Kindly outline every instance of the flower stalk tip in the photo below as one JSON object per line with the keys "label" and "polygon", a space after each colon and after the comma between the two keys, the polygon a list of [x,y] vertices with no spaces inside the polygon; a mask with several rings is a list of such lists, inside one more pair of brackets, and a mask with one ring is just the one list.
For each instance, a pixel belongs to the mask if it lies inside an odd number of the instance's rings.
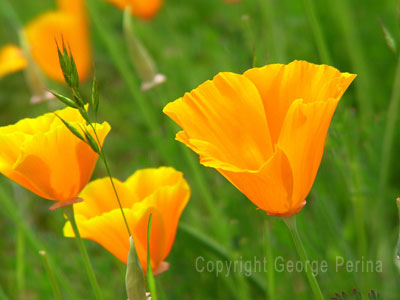
{"label": "flower stalk tip", "polygon": [[126,276],[125,280],[126,288],[128,299],[133,300],[147,300],[147,295],[145,287],[145,282],[143,269],[138,258],[135,246],[133,240],[132,235],[129,239],[129,243],[130,247],[127,262]]}
{"label": "flower stalk tip", "polygon": [[134,67],[142,82],[141,89],[142,91],[146,91],[151,89],[156,86],[166,81],[165,75],[157,73],[157,68],[154,61],[146,48],[137,36],[137,35],[133,27],[131,15],[130,14],[131,8],[127,7],[124,12],[123,23],[123,27],[125,38],[126,43],[129,51],[129,56],[133,66]]}

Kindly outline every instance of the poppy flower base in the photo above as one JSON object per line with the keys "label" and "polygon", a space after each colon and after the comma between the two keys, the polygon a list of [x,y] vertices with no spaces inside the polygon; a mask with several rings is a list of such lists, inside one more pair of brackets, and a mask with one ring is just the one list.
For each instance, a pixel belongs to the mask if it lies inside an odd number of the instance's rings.
{"label": "poppy flower base", "polygon": [[66,206],[73,205],[73,204],[83,202],[83,200],[84,199],[76,197],[78,198],[70,199],[72,200],[62,201],[58,202],[52,205],[52,206],[48,209],[52,211]]}

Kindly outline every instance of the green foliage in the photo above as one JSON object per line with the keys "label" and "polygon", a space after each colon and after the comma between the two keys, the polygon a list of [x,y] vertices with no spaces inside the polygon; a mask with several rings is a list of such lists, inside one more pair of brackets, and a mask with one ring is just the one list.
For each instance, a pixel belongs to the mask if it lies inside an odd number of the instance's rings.
{"label": "green foliage", "polygon": [[[102,99],[98,111],[99,119],[107,120],[113,127],[104,145],[114,177],[123,180],[140,168],[170,165],[183,172],[192,188],[191,199],[183,214],[171,253],[167,259],[171,269],[156,278],[157,284],[163,287],[167,299],[183,299],[198,300],[211,299],[228,300],[265,299],[267,276],[266,272],[254,272],[248,277],[242,272],[217,277],[215,272],[197,272],[195,266],[197,257],[202,256],[208,261],[245,261],[265,257],[263,231],[265,218],[269,218],[272,256],[296,261],[297,255],[284,224],[260,211],[217,172],[199,165],[197,156],[185,150],[174,138],[178,129],[161,113],[163,106],[221,71],[243,72],[252,66],[255,53],[258,67],[267,63],[287,63],[295,59],[305,59],[312,62],[321,63],[313,31],[301,1],[283,0],[247,0],[228,5],[222,0],[168,0],[158,16],[148,22],[136,21],[134,30],[168,81],[145,94],[140,92],[140,79],[131,66],[122,30],[122,12],[104,1],[87,1],[98,6],[100,24],[111,33],[111,39],[105,41],[92,21],[92,44],[98,89]],[[340,102],[329,131],[322,163],[306,206],[298,216],[298,227],[311,260],[327,260],[329,269],[317,275],[324,296],[328,298],[333,291],[350,291],[356,285],[364,296],[372,289],[378,290],[383,299],[398,299],[400,288],[398,284],[399,268],[394,259],[398,227],[398,217],[394,199],[400,195],[400,162],[395,155],[400,146],[400,132],[396,121],[391,152],[393,157],[388,165],[386,188],[378,194],[378,181],[381,165],[382,143],[395,74],[396,59],[389,48],[377,19],[378,15],[395,41],[399,41],[396,1],[351,0],[347,1],[323,0],[313,0],[314,8],[333,65],[342,71],[358,73],[358,77]],[[17,198],[9,181],[0,175],[0,187],[13,207],[9,210],[0,198],[0,299],[52,299],[53,293],[37,251],[44,247],[51,258],[64,299],[92,299],[89,282],[83,268],[74,241],[61,237],[65,220],[61,212],[48,212],[49,203],[27,192]],[[29,102],[31,95],[21,72],[0,79],[0,126],[11,124],[25,117],[33,117],[64,105],[59,101],[32,106]],[[127,299],[124,284],[125,266],[100,246],[90,241],[85,241],[105,299]],[[276,272],[275,281],[276,300],[309,300],[312,296],[303,273],[295,272]],[[23,23],[55,6],[54,0],[32,1],[9,1]],[[16,285],[17,224],[23,224],[25,231],[25,288],[21,293]],[[348,272],[343,268],[334,268],[337,255],[348,261],[361,260],[383,261],[383,272]],[[18,41],[6,18],[0,18],[0,45]],[[80,84],[81,106],[87,98],[93,111],[93,82]],[[77,78],[69,77],[68,87],[51,82],[46,86],[64,96],[77,84]],[[203,188],[196,184],[197,178],[185,156],[192,158],[205,182]],[[106,176],[106,169],[100,162],[92,179]],[[250,34],[243,32],[242,15],[248,16]],[[153,119],[140,110],[144,102],[150,106]],[[215,222],[209,207],[217,208],[219,223]],[[151,139],[156,139],[164,151],[157,150]],[[203,189],[212,195],[208,203],[203,195]],[[66,70],[73,68],[62,55]],[[368,89],[364,90],[361,83],[366,76]],[[159,125],[148,128],[148,119]],[[33,244],[40,245],[40,249],[29,251]],[[71,94],[70,100],[79,101],[79,96]],[[370,106],[369,111],[361,118],[366,105]],[[249,297],[239,294],[247,288]],[[379,198],[383,205],[374,209]],[[247,36],[253,36],[254,42],[245,40]],[[22,216],[17,219],[12,212]]]}

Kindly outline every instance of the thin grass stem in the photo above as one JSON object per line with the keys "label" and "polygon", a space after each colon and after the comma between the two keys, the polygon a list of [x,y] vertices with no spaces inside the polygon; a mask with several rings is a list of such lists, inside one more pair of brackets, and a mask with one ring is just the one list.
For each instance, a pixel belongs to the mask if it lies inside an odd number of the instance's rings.
{"label": "thin grass stem", "polygon": [[362,121],[365,122],[369,121],[369,116],[371,116],[373,112],[373,95],[372,88],[374,85],[367,62],[366,56],[357,30],[359,27],[356,23],[349,6],[350,1],[344,0],[331,0],[330,2],[332,7],[331,11],[333,16],[340,27],[349,56],[355,73],[360,74],[355,84],[357,95],[357,100],[358,108]]}
{"label": "thin grass stem", "polygon": [[70,223],[73,230],[78,247],[81,253],[82,259],[92,287],[94,293],[97,300],[102,300],[103,298],[94,272],[91,263],[85,246],[79,232],[76,222],[72,205],[64,206],[64,211]]}
{"label": "thin grass stem", "polygon": [[48,276],[50,281],[51,286],[53,290],[54,295],[56,300],[63,300],[63,298],[58,284],[52,267],[50,263],[49,262],[46,251],[44,250],[40,250],[39,253],[41,257]]}
{"label": "thin grass stem", "polygon": [[265,26],[268,30],[266,36],[267,36],[267,40],[269,56],[269,63],[283,63],[287,62],[286,51],[285,47],[284,38],[280,31],[280,22],[276,22],[276,12],[275,5],[281,1],[269,0],[259,0],[260,9],[263,15],[263,18],[266,22]]}
{"label": "thin grass stem", "polygon": [[105,153],[102,146],[99,138],[96,131],[95,127],[90,121],[90,126],[91,126],[94,132],[97,143],[100,150],[100,156],[102,159],[105,166],[106,170],[108,176],[118,203],[119,205],[120,210],[123,217],[126,228],[128,232],[128,239],[131,235],[132,236],[127,219],[124,212],[123,207],[116,188],[106,157]]}
{"label": "thin grass stem", "polygon": [[16,262],[16,281],[18,293],[21,298],[25,297],[23,296],[25,288],[25,239],[22,227],[23,226],[19,224],[17,227],[17,241]]}
{"label": "thin grass stem", "polygon": [[323,32],[320,23],[318,19],[317,14],[313,0],[303,0],[303,2],[305,9],[308,21],[311,27],[321,61],[325,64],[332,65],[332,60],[326,44]]}

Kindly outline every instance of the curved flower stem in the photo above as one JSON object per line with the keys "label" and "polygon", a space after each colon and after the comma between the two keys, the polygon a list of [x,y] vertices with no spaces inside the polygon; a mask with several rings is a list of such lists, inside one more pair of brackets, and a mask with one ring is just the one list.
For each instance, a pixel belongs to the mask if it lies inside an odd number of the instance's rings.
{"label": "curved flower stem", "polygon": [[290,232],[294,242],[295,246],[300,257],[303,263],[306,272],[307,278],[312,289],[314,296],[316,300],[324,300],[323,295],[320,288],[315,276],[313,273],[310,262],[307,255],[299,234],[297,230],[296,220],[296,216],[293,215],[288,217],[282,217],[282,221],[283,220],[287,226]]}
{"label": "curved flower stem", "polygon": [[115,186],[114,182],[104,151],[99,138],[96,131],[95,127],[91,122],[89,123],[93,130],[95,135],[96,140],[98,144],[100,151],[100,156],[102,159],[104,163],[106,170],[107,174],[109,178],[118,202],[124,221],[125,224],[130,238],[132,235],[130,231],[126,216],[123,210],[122,204]]}
{"label": "curved flower stem", "polygon": [[82,239],[81,238],[78,227],[77,226],[72,205],[69,205],[64,207],[64,212],[70,222],[75,235],[75,239],[77,243],[79,249],[81,253],[84,264],[86,270],[96,298],[96,300],[103,300],[98,283],[91,264],[89,258],[88,254]]}

